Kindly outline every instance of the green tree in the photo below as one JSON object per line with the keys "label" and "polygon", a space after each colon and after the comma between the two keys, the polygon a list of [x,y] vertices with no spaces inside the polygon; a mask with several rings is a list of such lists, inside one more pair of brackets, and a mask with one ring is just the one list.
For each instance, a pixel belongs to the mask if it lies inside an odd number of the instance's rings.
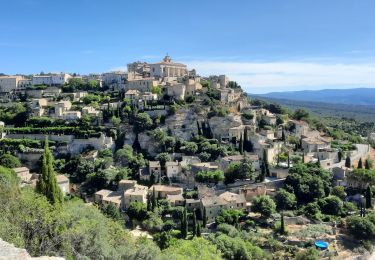
{"label": "green tree", "polygon": [[345,190],[343,186],[335,186],[332,190],[331,194],[338,197],[343,200],[344,198],[345,200],[346,195]]}
{"label": "green tree", "polygon": [[202,222],[204,229],[206,227],[207,223],[207,216],[206,209],[204,206],[203,211],[203,217],[202,215],[203,224]]}
{"label": "green tree", "polygon": [[16,157],[10,154],[7,153],[0,156],[0,165],[4,166],[2,167],[13,168],[20,167],[21,165],[21,164],[20,160]]}
{"label": "green tree", "polygon": [[134,122],[134,131],[138,133],[147,130],[151,128],[153,124],[153,122],[149,115],[146,113],[139,113],[135,115]]}
{"label": "green tree", "polygon": [[155,189],[155,187],[153,187],[152,193],[152,197],[151,208],[153,212],[157,206],[157,199]]}
{"label": "green tree", "polygon": [[309,113],[303,109],[296,109],[293,114],[292,117],[297,120],[305,120],[309,118]]}
{"label": "green tree", "polygon": [[289,174],[286,179],[284,183],[284,188],[289,192],[294,193],[297,199],[298,203],[302,204],[306,204],[315,200],[321,198],[328,196],[330,192],[332,180],[331,174],[327,171],[319,167],[314,163],[307,164],[297,164],[289,169]]}
{"label": "green tree", "polygon": [[159,161],[161,165],[161,167],[164,167],[166,162],[171,160],[171,158],[169,154],[164,152],[163,153],[159,153],[156,157],[155,159]]}
{"label": "green tree", "polygon": [[262,216],[267,218],[271,216],[271,214],[275,212],[276,206],[275,202],[270,197],[266,195],[261,195],[263,196],[258,196],[253,198],[252,203],[252,208],[251,206],[252,211],[256,212],[261,214]]}
{"label": "green tree", "polygon": [[347,156],[345,162],[345,167],[350,168],[351,166],[351,160],[349,156]]}
{"label": "green tree", "polygon": [[45,195],[50,203],[55,205],[63,202],[63,195],[57,183],[56,177],[54,172],[53,163],[53,157],[48,145],[48,138],[45,138],[45,144],[44,151],[42,157],[42,161],[41,174],[40,174],[37,182],[36,189],[39,193]]}
{"label": "green tree", "polygon": [[372,208],[372,190],[370,185],[369,184],[366,190],[366,208]]}
{"label": "green tree", "polygon": [[144,203],[140,202],[131,202],[126,212],[130,219],[135,219],[141,221],[143,221],[147,216],[147,207]]}
{"label": "green tree", "polygon": [[303,250],[299,251],[296,255],[296,260],[320,260],[319,253],[315,248],[311,247],[310,248]]}
{"label": "green tree", "polygon": [[358,169],[362,169],[363,168],[362,159],[361,157],[358,162],[358,166],[357,167]]}
{"label": "green tree", "polygon": [[162,92],[161,86],[157,85],[159,86],[152,86],[151,91],[154,95],[155,94],[160,95]]}
{"label": "green tree", "polygon": [[191,240],[179,240],[174,244],[163,251],[164,259],[203,259],[218,260],[222,259],[220,252],[215,245],[214,245],[207,240],[203,238],[195,238]]}
{"label": "green tree", "polygon": [[284,215],[282,212],[281,215],[280,230],[281,234],[286,234],[286,229],[284,219]]}
{"label": "green tree", "polygon": [[197,235],[196,233],[197,237],[201,237],[201,225],[199,221],[197,224]]}
{"label": "green tree", "polygon": [[193,236],[196,236],[197,234],[197,223],[196,212],[194,208],[193,213],[193,228],[192,232]]}
{"label": "green tree", "polygon": [[242,134],[241,134],[239,142],[239,150],[240,154],[243,154],[244,150],[244,146],[243,141]]}
{"label": "green tree", "polygon": [[342,213],[343,215],[343,201],[339,198],[335,196],[329,196],[324,198],[323,198],[318,201],[318,204],[324,214],[340,216]]}
{"label": "green tree", "polygon": [[347,218],[347,225],[349,232],[357,238],[360,239],[370,239],[374,237],[375,235],[375,227],[374,223],[370,221],[367,217],[351,216]]}
{"label": "green tree", "polygon": [[365,169],[370,170],[372,167],[372,160],[368,158],[367,158],[365,162]]}
{"label": "green tree", "polygon": [[181,232],[182,238],[186,238],[188,234],[188,224],[187,213],[187,209],[185,205],[184,210],[182,215],[181,224]]}
{"label": "green tree", "polygon": [[277,209],[282,210],[292,210],[296,208],[297,202],[296,197],[294,194],[289,192],[284,189],[280,189],[276,194],[275,199],[277,207]]}

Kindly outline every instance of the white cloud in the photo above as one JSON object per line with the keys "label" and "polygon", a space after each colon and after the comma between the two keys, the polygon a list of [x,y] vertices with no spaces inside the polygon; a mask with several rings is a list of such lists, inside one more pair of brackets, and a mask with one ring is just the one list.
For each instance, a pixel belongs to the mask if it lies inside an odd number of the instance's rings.
{"label": "white cloud", "polygon": [[297,62],[238,62],[216,61],[200,61],[198,60],[185,62],[189,68],[195,68],[199,74],[203,75],[222,74],[228,75],[233,80],[237,80],[246,91],[253,93],[264,93],[274,91],[279,91],[309,89],[336,88],[369,87],[375,87],[375,64],[369,63],[341,63]]}

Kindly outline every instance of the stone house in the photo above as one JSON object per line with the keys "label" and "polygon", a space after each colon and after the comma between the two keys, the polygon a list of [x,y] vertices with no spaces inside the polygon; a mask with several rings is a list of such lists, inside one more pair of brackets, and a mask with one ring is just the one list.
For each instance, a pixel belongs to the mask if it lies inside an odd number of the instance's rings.
{"label": "stone house", "polygon": [[177,179],[181,173],[182,172],[182,168],[179,162],[177,161],[170,161],[165,163],[166,173],[167,177],[170,179]]}
{"label": "stone house", "polygon": [[157,198],[165,199],[167,196],[168,195],[178,195],[183,193],[183,189],[179,187],[168,186],[166,185],[162,185],[154,184],[150,189],[151,192],[155,192]]}
{"label": "stone house", "polygon": [[199,172],[200,171],[214,171],[219,169],[219,168],[218,164],[211,162],[200,162],[202,163],[197,163],[191,164],[191,170],[194,174]]}
{"label": "stone house", "polygon": [[240,194],[242,194],[245,198],[246,201],[251,202],[253,198],[259,196],[268,194],[267,193],[267,186],[264,184],[250,184],[252,185],[247,185],[240,188],[239,193]]}
{"label": "stone house", "polygon": [[30,171],[29,168],[25,167],[16,167],[18,168],[13,168],[13,170],[16,174],[21,180],[23,182],[30,182],[30,179],[31,181],[33,175],[31,173],[30,175]]}
{"label": "stone house", "polygon": [[125,92],[125,98],[130,100],[133,105],[138,99],[140,94],[140,92],[138,90],[130,89]]}
{"label": "stone house", "polygon": [[331,148],[331,142],[328,140],[322,137],[309,137],[307,138],[303,138],[302,141],[302,149],[307,153],[315,152],[319,152],[320,150],[327,149]]}
{"label": "stone house", "polygon": [[185,199],[182,194],[173,195],[169,194],[168,194],[166,198],[167,201],[173,206],[184,206],[185,204]]}
{"label": "stone house", "polygon": [[212,196],[208,197],[205,197],[201,199],[201,208],[200,210],[203,218],[203,214],[205,210],[206,213],[207,223],[213,223],[215,220],[216,216],[218,216],[223,209],[226,209],[226,204],[227,206],[228,202],[221,198],[217,196]]}
{"label": "stone house", "polygon": [[148,166],[149,171],[149,175],[154,175],[156,180],[158,180],[161,176],[161,166],[159,161],[149,161],[149,168]]}
{"label": "stone house", "polygon": [[186,199],[186,206],[188,211],[199,210],[200,208],[201,203],[200,199]]}
{"label": "stone house", "polygon": [[246,152],[246,155],[237,155],[227,156],[220,159],[220,166],[223,170],[227,169],[230,163],[235,162],[239,163],[243,161],[245,158],[251,161],[255,171],[260,169],[260,165],[259,156],[256,154],[247,154]]}
{"label": "stone house", "polygon": [[112,205],[120,209],[121,207],[122,193],[118,191],[114,191],[103,189],[95,193],[95,197],[94,198],[96,203],[104,205]]}
{"label": "stone house", "polygon": [[226,208],[231,209],[244,209],[246,208],[246,204],[247,202],[244,195],[242,194],[238,194],[227,191],[217,196],[227,202],[226,207]]}
{"label": "stone house", "polygon": [[134,186],[128,189],[127,188],[123,194],[122,203],[122,209],[127,209],[132,202],[140,202],[145,204],[147,203],[147,199],[148,193],[149,190],[147,186],[144,186],[136,184]]}
{"label": "stone house", "polygon": [[56,177],[57,183],[63,194],[65,195],[70,193],[70,183],[69,178],[64,175],[60,174],[58,175],[56,175]]}

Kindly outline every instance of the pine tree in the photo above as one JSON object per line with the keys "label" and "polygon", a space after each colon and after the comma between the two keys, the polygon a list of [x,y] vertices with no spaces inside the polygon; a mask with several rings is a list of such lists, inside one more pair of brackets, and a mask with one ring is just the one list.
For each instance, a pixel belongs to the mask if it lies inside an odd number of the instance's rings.
{"label": "pine tree", "polygon": [[369,170],[370,169],[372,168],[372,164],[370,159],[366,159],[365,164],[365,169]]}
{"label": "pine tree", "polygon": [[193,232],[193,237],[197,235],[197,224],[196,213],[194,209],[193,214],[193,229],[192,234]]}
{"label": "pine tree", "polygon": [[362,158],[360,158],[358,162],[358,166],[357,167],[358,169],[362,169],[363,167]]}
{"label": "pine tree", "polygon": [[241,133],[239,144],[239,151],[242,156],[243,153],[243,142],[242,135]]}
{"label": "pine tree", "polygon": [[197,235],[196,233],[197,237],[201,237],[201,226],[199,222],[197,224]]}
{"label": "pine tree", "polygon": [[36,187],[37,192],[46,196],[49,202],[54,205],[59,204],[63,202],[63,195],[57,183],[56,177],[54,172],[53,163],[53,157],[48,144],[48,139],[46,136],[44,151],[42,157],[42,164],[41,173],[39,176]]}
{"label": "pine tree", "polygon": [[203,211],[203,218],[202,216],[203,220],[203,224],[202,222],[204,228],[205,226],[206,228],[207,222],[206,208],[204,208]]}
{"label": "pine tree", "polygon": [[345,162],[345,167],[350,168],[351,166],[351,160],[349,156],[347,156]]}
{"label": "pine tree", "polygon": [[366,190],[366,208],[372,208],[372,191],[370,185],[369,185]]}

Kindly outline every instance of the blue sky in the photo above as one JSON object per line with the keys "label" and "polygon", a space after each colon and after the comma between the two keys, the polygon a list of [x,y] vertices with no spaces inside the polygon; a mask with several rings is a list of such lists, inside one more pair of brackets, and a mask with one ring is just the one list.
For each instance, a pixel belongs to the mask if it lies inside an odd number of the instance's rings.
{"label": "blue sky", "polygon": [[275,91],[306,89],[366,87],[375,87],[375,20],[373,16],[375,0],[265,0],[229,1],[219,0],[161,1],[71,0],[59,1],[37,0],[6,0],[1,3],[2,14],[0,18],[0,72],[9,74],[65,71],[78,73],[103,72],[125,67],[127,63],[135,60],[158,61],[168,52],[174,60],[187,63],[191,68],[195,67],[203,75],[218,73],[225,73],[238,82],[249,92],[260,93]]}

